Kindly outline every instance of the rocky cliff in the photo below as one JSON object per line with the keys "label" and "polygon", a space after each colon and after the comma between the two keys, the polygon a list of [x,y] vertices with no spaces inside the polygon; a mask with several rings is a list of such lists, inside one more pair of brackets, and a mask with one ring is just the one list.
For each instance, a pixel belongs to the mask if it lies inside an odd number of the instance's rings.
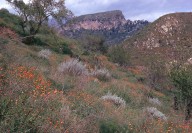
{"label": "rocky cliff", "polygon": [[73,38],[79,38],[85,35],[96,35],[103,36],[106,44],[110,45],[122,42],[122,41],[131,36],[139,30],[143,28],[145,26],[149,24],[149,22],[147,21],[137,20],[139,21],[134,21],[126,20],[124,16],[121,11],[115,10],[117,11],[111,11],[93,14],[84,15],[77,17],[72,20],[68,22],[63,26],[63,30],[60,33],[66,36]]}

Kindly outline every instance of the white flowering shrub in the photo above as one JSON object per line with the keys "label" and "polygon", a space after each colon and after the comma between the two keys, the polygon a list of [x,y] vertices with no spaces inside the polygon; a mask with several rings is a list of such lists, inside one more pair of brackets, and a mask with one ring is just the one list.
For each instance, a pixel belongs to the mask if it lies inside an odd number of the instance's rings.
{"label": "white flowering shrub", "polygon": [[152,107],[147,107],[147,110],[146,108],[147,113],[155,118],[158,118],[166,121],[167,119],[167,118],[163,113],[158,110],[156,109],[158,108]]}
{"label": "white flowering shrub", "polygon": [[52,52],[48,49],[43,49],[45,50],[40,50],[42,51],[38,52],[38,57],[45,58],[45,59],[49,59],[50,55],[51,57]]}
{"label": "white flowering shrub", "polygon": [[188,64],[192,64],[192,58],[190,58],[187,60]]}
{"label": "white flowering shrub", "polygon": [[114,95],[109,92],[108,91],[107,95],[101,97],[102,100],[111,102],[118,106],[123,107],[127,106],[126,105],[126,102],[123,98],[119,97],[118,96],[114,94]]}
{"label": "white flowering shrub", "polygon": [[148,101],[152,104],[156,105],[161,106],[162,104],[159,100],[158,98],[149,98]]}
{"label": "white flowering shrub", "polygon": [[99,80],[103,81],[107,81],[111,79],[111,75],[107,69],[96,69],[96,70],[92,72],[92,75],[99,79]]}
{"label": "white flowering shrub", "polygon": [[58,71],[64,74],[66,74],[74,76],[88,75],[88,70],[86,69],[86,65],[85,65],[77,59],[72,59],[66,62],[61,63],[58,68]]}

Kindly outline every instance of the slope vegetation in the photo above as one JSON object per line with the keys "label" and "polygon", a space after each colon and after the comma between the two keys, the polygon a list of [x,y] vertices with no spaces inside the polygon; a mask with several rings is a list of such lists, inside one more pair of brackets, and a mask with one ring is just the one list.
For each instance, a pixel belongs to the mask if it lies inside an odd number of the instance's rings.
{"label": "slope vegetation", "polygon": [[[81,57],[79,61],[70,54],[57,51],[57,44],[47,39],[45,45],[40,45],[44,38],[40,38],[38,42],[34,42],[34,44],[28,45],[21,42],[21,35],[17,33],[12,27],[6,26],[0,28],[4,31],[0,35],[1,40],[0,45],[0,131],[5,132],[32,132],[77,133],[113,133],[120,132],[124,133],[131,132],[141,133],[146,132],[191,132],[192,127],[192,123],[183,123],[184,115],[183,110],[176,111],[171,107],[172,103],[172,98],[169,91],[161,92],[155,91],[146,85],[145,76],[143,74],[144,68],[138,67],[122,67],[109,61],[109,58],[97,52],[88,55],[82,54],[82,49],[75,40],[66,39],[62,40],[68,45],[70,50]],[[50,37],[48,33],[41,32],[38,36]],[[54,35],[58,38],[58,35]]]}

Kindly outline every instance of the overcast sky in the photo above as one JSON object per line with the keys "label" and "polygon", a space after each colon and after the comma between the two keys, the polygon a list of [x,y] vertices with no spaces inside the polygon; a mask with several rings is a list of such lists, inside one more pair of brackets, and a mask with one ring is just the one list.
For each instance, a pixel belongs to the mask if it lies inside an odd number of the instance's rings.
{"label": "overcast sky", "polygon": [[[135,20],[142,19],[146,20],[153,21],[163,15],[168,13],[181,12],[191,12],[192,10],[192,0],[66,0],[66,5],[68,9],[72,10],[73,13],[77,16],[85,14],[87,14],[99,12],[114,10],[121,10],[127,19]],[[3,8],[8,8],[10,7],[6,4],[5,0],[0,0],[1,3],[0,8],[5,7]]]}

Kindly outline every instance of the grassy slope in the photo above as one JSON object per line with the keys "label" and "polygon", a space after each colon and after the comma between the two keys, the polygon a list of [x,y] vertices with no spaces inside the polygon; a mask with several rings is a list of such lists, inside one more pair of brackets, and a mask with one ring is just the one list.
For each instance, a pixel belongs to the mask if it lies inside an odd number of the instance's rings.
{"label": "grassy slope", "polygon": [[[172,108],[172,98],[169,92],[163,93],[151,89],[144,83],[142,83],[137,80],[142,75],[142,70],[138,68],[122,68],[108,61],[108,58],[103,55],[98,55],[99,61],[102,67],[106,67],[112,75],[112,79],[106,82],[100,81],[96,78],[92,76],[80,76],[76,77],[58,74],[57,69],[58,65],[62,62],[70,59],[72,57],[55,52],[47,59],[38,57],[38,52],[42,49],[48,48],[45,46],[38,46],[36,45],[28,46],[20,42],[19,35],[6,28],[3,34],[0,34],[1,41],[0,48],[0,66],[3,79],[11,80],[11,84],[8,84],[9,91],[13,93],[14,97],[7,93],[7,89],[2,83],[1,86],[1,106],[6,103],[7,98],[13,99],[10,106],[3,111],[12,114],[11,116],[4,113],[5,118],[0,117],[1,122],[0,129],[5,132],[20,132],[32,129],[36,132],[101,132],[151,132],[190,132],[192,126],[188,127],[183,122],[184,116],[183,111],[175,112]],[[122,98],[126,101],[126,105],[124,108],[120,108],[112,102],[105,102],[100,98],[110,92]],[[168,121],[165,121],[149,117],[144,111],[146,107],[155,107],[168,117]],[[91,71],[98,62],[94,63],[95,55],[90,55],[88,56],[82,56],[83,61]],[[28,76],[32,74],[37,75],[43,79],[40,85],[45,85],[42,90],[33,85],[37,78],[32,79]],[[162,107],[148,102],[148,96],[152,96],[159,99],[162,103]],[[23,90],[28,98],[22,102]],[[14,79],[19,73],[23,78],[16,80]],[[24,110],[28,111],[27,116],[22,114],[23,112],[18,110]],[[19,71],[21,66],[25,68],[27,72]],[[32,123],[31,120],[36,114],[38,119],[35,119]],[[47,81],[51,81],[51,85],[49,87]],[[17,74],[9,73],[16,70]],[[33,67],[33,70],[27,71],[27,70]],[[11,38],[14,33],[15,37]],[[34,96],[36,100],[32,100]],[[27,92],[35,92],[36,93],[29,93]],[[7,119],[12,118],[11,121]],[[25,122],[24,126],[21,125]]]}

